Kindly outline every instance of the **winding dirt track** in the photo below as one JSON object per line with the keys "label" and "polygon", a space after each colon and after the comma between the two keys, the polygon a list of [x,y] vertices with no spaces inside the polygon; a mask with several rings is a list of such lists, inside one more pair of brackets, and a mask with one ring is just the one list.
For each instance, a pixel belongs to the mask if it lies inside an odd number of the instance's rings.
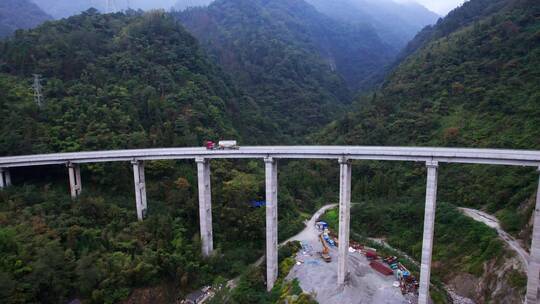
{"label": "winding dirt track", "polygon": [[521,261],[522,269],[525,273],[527,270],[528,262],[529,258],[529,254],[521,245],[518,241],[505,231],[501,228],[499,220],[495,217],[482,211],[474,209],[466,208],[457,208],[461,211],[467,216],[475,220],[483,223],[492,228],[496,230],[499,236],[512,250],[516,252]]}

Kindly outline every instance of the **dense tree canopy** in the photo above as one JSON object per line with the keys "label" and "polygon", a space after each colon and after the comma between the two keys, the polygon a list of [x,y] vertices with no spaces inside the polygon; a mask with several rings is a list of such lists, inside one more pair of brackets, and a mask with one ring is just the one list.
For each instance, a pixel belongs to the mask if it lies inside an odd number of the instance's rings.
{"label": "dense tree canopy", "polygon": [[[3,122],[0,132],[1,154],[18,154],[44,152],[159,146],[198,146],[206,139],[229,137],[236,138],[243,132],[253,135],[252,141],[256,141],[260,123],[264,125],[257,108],[250,99],[242,95],[219,69],[208,61],[199,49],[196,40],[167,15],[157,12],[140,15],[100,15],[93,9],[81,15],[59,22],[47,24],[34,31],[23,33],[0,44],[0,99]],[[29,81],[33,74],[42,74],[45,102],[42,108],[33,103]],[[236,132],[236,126],[242,126],[241,132]]]}
{"label": "dense tree canopy", "polygon": [[346,86],[345,81],[353,88],[357,88],[373,73],[380,69],[391,60],[393,54],[390,47],[385,45],[370,27],[354,26],[338,22],[325,16],[303,1],[298,0],[292,1],[242,1],[219,0],[204,8],[189,9],[176,15],[182,23],[198,38],[208,51],[239,83],[262,109],[263,113],[279,124],[283,139],[297,138],[327,123],[343,110],[343,106],[350,100],[350,92]]}

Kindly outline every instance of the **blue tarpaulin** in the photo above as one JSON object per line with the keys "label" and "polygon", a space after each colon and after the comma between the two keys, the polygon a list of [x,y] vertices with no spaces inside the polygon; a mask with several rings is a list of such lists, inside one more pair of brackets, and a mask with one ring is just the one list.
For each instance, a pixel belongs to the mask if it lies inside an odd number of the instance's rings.
{"label": "blue tarpaulin", "polygon": [[252,201],[250,202],[251,206],[256,208],[258,207],[262,207],[266,206],[266,202],[264,201]]}

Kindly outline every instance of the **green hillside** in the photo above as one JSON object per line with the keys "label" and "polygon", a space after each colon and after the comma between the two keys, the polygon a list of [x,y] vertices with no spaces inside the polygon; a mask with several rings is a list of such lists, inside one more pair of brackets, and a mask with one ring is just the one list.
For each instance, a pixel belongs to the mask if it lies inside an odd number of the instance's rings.
{"label": "green hillside", "polygon": [[[264,122],[252,101],[241,94],[216,66],[212,65],[199,49],[196,40],[170,18],[158,13],[151,13],[144,16],[100,15],[95,11],[88,11],[82,15],[47,25],[0,44],[0,99],[3,122],[0,132],[0,154],[7,155],[47,152],[162,146],[198,146],[206,139],[229,137],[237,138],[244,132],[254,135],[261,133],[254,121]],[[34,104],[30,87],[33,74],[42,74],[46,104],[41,110]],[[236,126],[242,126],[242,131],[238,132]],[[254,143],[256,136],[250,138]]]}
{"label": "green hillside", "polygon": [[350,100],[351,93],[347,87],[346,83],[355,88],[390,61],[393,55],[390,47],[384,45],[371,28],[353,27],[335,21],[319,13],[311,6],[301,0],[289,1],[243,1],[219,0],[204,8],[191,9],[177,14],[182,23],[197,37],[208,52],[239,83],[261,108],[264,114],[281,127],[281,138],[285,141],[291,141],[316,130],[336,117]]}

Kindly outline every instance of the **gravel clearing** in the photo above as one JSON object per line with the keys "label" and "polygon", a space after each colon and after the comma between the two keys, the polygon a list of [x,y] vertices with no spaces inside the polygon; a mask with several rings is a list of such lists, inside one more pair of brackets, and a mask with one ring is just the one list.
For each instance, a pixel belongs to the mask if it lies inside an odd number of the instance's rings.
{"label": "gravel clearing", "polygon": [[298,279],[303,290],[316,295],[316,300],[321,304],[366,304],[370,303],[393,304],[402,304],[415,303],[402,295],[399,289],[392,286],[395,280],[393,276],[384,276],[372,269],[369,265],[369,261],[361,254],[357,252],[350,253],[348,262],[349,272],[346,285],[341,289],[337,288],[336,284],[337,280],[337,248],[332,248],[330,254],[332,258],[332,262],[326,263],[319,257],[317,252],[322,250],[322,245],[316,243],[314,244],[310,242],[306,245],[313,247],[312,251],[302,251],[297,254],[297,261],[302,262],[296,264],[287,277],[287,280]]}
{"label": "gravel clearing", "polygon": [[314,226],[317,217],[314,216],[307,224],[306,230],[292,239],[301,241],[303,248],[296,256],[297,262],[286,278],[287,280],[298,279],[301,287],[306,293],[314,294],[317,301],[321,304],[401,304],[417,303],[417,300],[402,295],[400,289],[393,286],[395,280],[394,276],[385,276],[372,269],[369,265],[369,261],[359,252],[349,253],[348,265],[349,273],[346,284],[343,288],[339,289],[336,285],[337,279],[337,259],[338,255],[337,248],[331,247],[330,254],[333,262],[327,263],[320,258],[318,252],[322,251],[322,246],[318,238],[319,233]]}

